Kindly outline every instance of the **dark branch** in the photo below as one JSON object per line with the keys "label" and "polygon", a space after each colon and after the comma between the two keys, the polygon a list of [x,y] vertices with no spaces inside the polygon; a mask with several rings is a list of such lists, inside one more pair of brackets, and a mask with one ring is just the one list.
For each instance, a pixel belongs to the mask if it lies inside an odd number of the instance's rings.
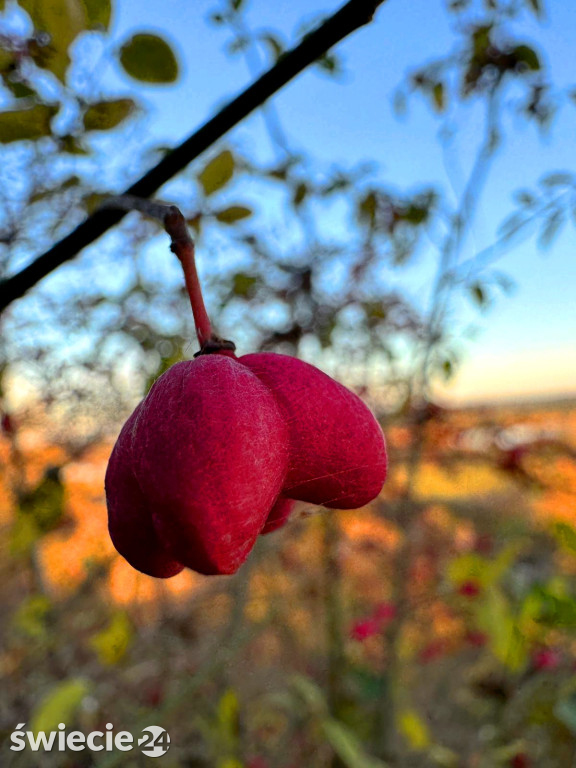
{"label": "dark branch", "polygon": [[[375,12],[385,0],[351,0],[280,59],[276,64],[180,145],[164,157],[161,161],[122,194],[145,198],[154,194],[157,190],[297,75],[332,47],[353,32],[371,21]],[[70,233],[20,272],[0,282],[0,312],[60,265],[69,260],[119,222],[126,215],[126,211],[116,210],[98,210]]]}

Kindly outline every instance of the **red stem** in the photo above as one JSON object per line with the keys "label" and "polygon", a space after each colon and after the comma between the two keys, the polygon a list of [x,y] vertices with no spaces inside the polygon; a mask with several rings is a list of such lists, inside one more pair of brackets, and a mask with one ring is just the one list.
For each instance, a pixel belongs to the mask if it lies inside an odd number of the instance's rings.
{"label": "red stem", "polygon": [[201,348],[212,338],[212,332],[211,323],[204,302],[195,262],[195,253],[194,244],[191,242],[179,245],[178,249],[173,249],[180,261],[184,272],[185,280],[194,318],[198,340]]}
{"label": "red stem", "polygon": [[171,238],[171,249],[179,259],[183,269],[187,291],[190,299],[198,339],[201,349],[210,341],[214,339],[210,320],[204,302],[195,262],[195,250],[194,243],[188,232],[184,217],[176,206],[170,206],[164,218],[165,229]]}

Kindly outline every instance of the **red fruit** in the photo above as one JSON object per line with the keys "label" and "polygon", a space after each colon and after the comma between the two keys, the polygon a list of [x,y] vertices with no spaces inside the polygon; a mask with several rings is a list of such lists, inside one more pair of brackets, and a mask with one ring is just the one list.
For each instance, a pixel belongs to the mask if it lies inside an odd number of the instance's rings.
{"label": "red fruit", "polygon": [[284,485],[285,494],[291,498],[340,509],[349,509],[363,506],[378,495],[386,478],[387,458],[382,431],[368,407],[352,392],[313,366],[295,358],[273,353],[261,353],[242,356],[239,361],[247,366],[269,387],[284,414],[289,430],[290,452],[290,466]]}
{"label": "red fruit", "polygon": [[233,574],[247,557],[259,533],[269,533],[285,523],[293,507],[293,498],[339,508],[356,508],[373,499],[381,489],[386,474],[386,451],[381,429],[369,410],[354,394],[312,366],[292,358],[270,353],[246,356],[238,360],[219,354],[203,355],[193,361],[178,363],[160,377],[126,424],[112,453],[106,478],[110,536],[119,552],[136,568],[149,575],[166,578],[178,573],[184,565],[204,574]]}

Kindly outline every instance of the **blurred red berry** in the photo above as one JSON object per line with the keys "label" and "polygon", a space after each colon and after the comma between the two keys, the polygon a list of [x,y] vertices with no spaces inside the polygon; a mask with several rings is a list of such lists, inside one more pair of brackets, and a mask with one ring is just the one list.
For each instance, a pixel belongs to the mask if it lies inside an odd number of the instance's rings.
{"label": "blurred red berry", "polygon": [[387,602],[382,602],[377,605],[373,614],[373,618],[382,625],[390,622],[396,617],[397,613],[396,607],[394,604]]}
{"label": "blurred red berry", "polygon": [[480,631],[469,631],[465,636],[465,640],[471,645],[478,647],[481,647],[485,645],[488,639],[487,635]]}
{"label": "blurred red berry", "polygon": [[528,756],[524,753],[519,753],[511,759],[510,764],[511,768],[530,768],[530,762]]}
{"label": "blurred red berry", "polygon": [[481,590],[481,588],[478,582],[473,580],[469,580],[464,582],[459,586],[458,591],[459,594],[470,598],[478,596]]}
{"label": "blurred red berry", "polygon": [[355,622],[351,628],[350,635],[351,639],[361,642],[379,633],[380,629],[380,626],[378,622],[371,618]]}
{"label": "blurred red berry", "polygon": [[493,538],[488,534],[477,534],[474,544],[474,550],[480,554],[490,554],[493,549]]}
{"label": "blurred red berry", "polygon": [[1,428],[3,433],[10,436],[14,434],[15,430],[15,425],[13,420],[8,413],[4,413],[2,416],[0,424],[1,424]]}
{"label": "blurred red berry", "polygon": [[544,648],[537,651],[533,654],[532,661],[534,668],[538,670],[552,670],[558,668],[561,662],[561,655],[557,650],[549,648]]}
{"label": "blurred red berry", "polygon": [[443,655],[446,649],[445,642],[442,640],[435,640],[431,642],[420,651],[418,658],[421,663],[428,663]]}

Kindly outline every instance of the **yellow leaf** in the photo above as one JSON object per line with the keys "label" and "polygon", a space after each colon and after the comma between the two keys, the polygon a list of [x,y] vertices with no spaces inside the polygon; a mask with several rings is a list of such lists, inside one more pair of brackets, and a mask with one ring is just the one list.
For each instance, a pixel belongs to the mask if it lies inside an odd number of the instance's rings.
{"label": "yellow leaf", "polygon": [[215,215],[216,219],[221,222],[227,224],[232,224],[238,221],[246,218],[252,216],[252,210],[244,206],[234,205],[216,212]]}
{"label": "yellow leaf", "polygon": [[233,176],[235,164],[233,155],[229,150],[225,150],[210,161],[200,173],[198,179],[203,189],[205,195],[210,195],[225,186]]}
{"label": "yellow leaf", "polygon": [[39,49],[39,55],[41,59],[36,62],[55,74],[59,80],[64,81],[66,71],[70,62],[69,47],[79,33],[86,29],[87,23],[85,8],[80,0],[19,0],[19,4],[29,15],[34,25],[36,31],[48,33],[49,37],[48,45]]}
{"label": "yellow leaf", "polygon": [[136,106],[134,100],[127,98],[113,100],[103,101],[90,105],[85,112],[83,119],[84,127],[87,131],[94,130],[108,130],[114,128],[133,113]]}
{"label": "yellow leaf", "polygon": [[116,614],[111,620],[108,626],[93,636],[89,641],[90,645],[97,655],[101,663],[105,665],[114,665],[120,662],[126,653],[131,643],[133,635],[133,630],[130,621],[125,613],[121,612]]}
{"label": "yellow leaf", "polygon": [[430,747],[431,741],[429,731],[427,726],[416,712],[412,710],[405,710],[398,715],[398,729],[406,739],[411,747],[415,750],[421,751]]}
{"label": "yellow leaf", "polygon": [[27,109],[6,111],[0,113],[0,143],[7,143],[20,140],[32,140],[50,135],[51,131],[50,123],[57,110],[47,105],[39,104]]}
{"label": "yellow leaf", "polygon": [[47,733],[57,729],[58,724],[62,722],[69,726],[76,712],[89,690],[88,682],[80,678],[76,678],[62,682],[53,687],[49,693],[43,698],[32,714],[31,723],[31,730],[35,733],[42,731]]}

